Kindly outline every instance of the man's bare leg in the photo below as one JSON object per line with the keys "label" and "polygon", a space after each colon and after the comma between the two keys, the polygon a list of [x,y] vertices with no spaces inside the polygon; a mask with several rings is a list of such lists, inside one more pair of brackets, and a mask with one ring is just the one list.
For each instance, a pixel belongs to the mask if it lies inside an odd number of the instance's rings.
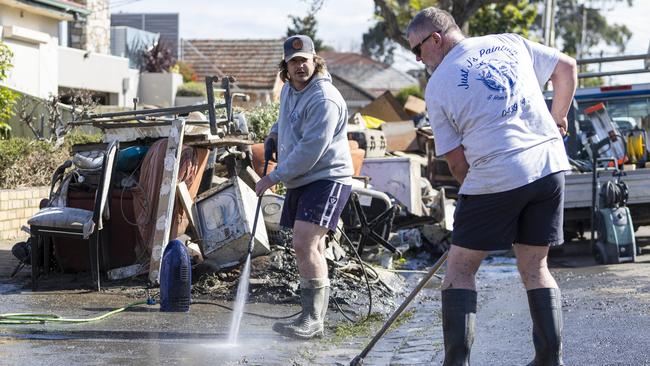
{"label": "man's bare leg", "polygon": [[314,278],[328,278],[328,273],[327,264],[324,255],[325,243],[325,239],[328,229],[312,223],[304,221],[296,220],[294,224],[293,235],[293,244],[296,255],[299,273],[301,277],[309,279]]}
{"label": "man's bare leg", "polygon": [[325,239],[328,229],[312,223],[297,220],[294,224],[293,241],[300,277],[300,285],[302,313],[296,320],[290,323],[275,323],[273,329],[281,334],[302,339],[309,339],[323,335],[325,317],[328,305],[330,284],[329,282],[327,264],[324,256],[325,244]]}

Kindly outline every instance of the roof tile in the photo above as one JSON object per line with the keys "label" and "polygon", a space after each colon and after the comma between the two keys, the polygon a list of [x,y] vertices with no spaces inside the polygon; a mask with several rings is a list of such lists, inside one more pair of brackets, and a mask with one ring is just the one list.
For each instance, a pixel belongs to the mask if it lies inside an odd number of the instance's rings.
{"label": "roof tile", "polygon": [[282,50],[283,39],[251,39],[229,40],[205,39],[182,40],[182,60],[193,67],[200,79],[208,75],[215,75],[220,76],[227,75],[235,77],[240,88],[272,89],[278,74],[278,64],[282,59],[283,48]]}

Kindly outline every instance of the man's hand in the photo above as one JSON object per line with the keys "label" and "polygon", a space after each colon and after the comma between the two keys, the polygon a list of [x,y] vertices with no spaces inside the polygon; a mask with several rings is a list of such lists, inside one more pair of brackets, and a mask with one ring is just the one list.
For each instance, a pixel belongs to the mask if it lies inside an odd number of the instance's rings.
{"label": "man's hand", "polygon": [[277,134],[273,133],[269,134],[265,140],[264,144],[265,150],[265,160],[268,161],[272,160],[273,156],[273,154],[277,152],[277,138],[278,138]]}
{"label": "man's hand", "polygon": [[567,132],[568,125],[568,121],[567,117],[564,117],[560,119],[556,119],[555,121],[558,128],[562,137],[566,136]]}
{"label": "man's hand", "polygon": [[266,191],[268,189],[275,185],[275,184],[268,175],[267,175],[263,177],[256,183],[255,190],[257,196],[262,196]]}

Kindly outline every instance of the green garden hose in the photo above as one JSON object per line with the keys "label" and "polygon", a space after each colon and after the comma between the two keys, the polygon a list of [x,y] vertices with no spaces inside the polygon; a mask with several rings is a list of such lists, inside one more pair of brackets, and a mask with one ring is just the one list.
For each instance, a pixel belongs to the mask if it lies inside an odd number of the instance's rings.
{"label": "green garden hose", "polygon": [[58,315],[52,314],[20,313],[12,313],[0,314],[0,325],[7,324],[41,324],[49,322],[62,323],[87,323],[101,320],[135,306],[146,304],[153,305],[153,301],[149,300],[147,301],[139,301],[131,303],[125,306],[108,312],[102,315],[96,317],[83,319],[63,318]]}

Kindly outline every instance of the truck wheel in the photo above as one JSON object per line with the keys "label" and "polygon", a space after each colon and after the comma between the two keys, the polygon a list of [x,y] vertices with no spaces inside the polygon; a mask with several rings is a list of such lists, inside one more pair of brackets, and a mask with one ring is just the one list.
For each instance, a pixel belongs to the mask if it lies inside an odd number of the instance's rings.
{"label": "truck wheel", "polygon": [[609,262],[607,254],[605,248],[604,244],[599,241],[594,244],[595,245],[593,249],[593,254],[595,261],[599,264],[608,264]]}

